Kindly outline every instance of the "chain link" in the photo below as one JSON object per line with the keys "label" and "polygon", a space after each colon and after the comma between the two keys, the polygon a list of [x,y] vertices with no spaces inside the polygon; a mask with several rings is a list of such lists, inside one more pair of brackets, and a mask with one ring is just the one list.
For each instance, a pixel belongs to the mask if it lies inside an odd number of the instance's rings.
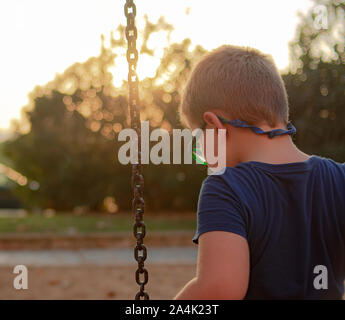
{"label": "chain link", "polygon": [[129,104],[131,124],[131,128],[135,130],[137,134],[138,158],[138,163],[132,165],[132,179],[133,199],[132,206],[135,217],[135,222],[133,228],[133,233],[136,240],[136,246],[134,249],[134,257],[138,264],[138,267],[135,273],[135,277],[136,281],[139,286],[139,290],[135,296],[135,300],[139,300],[143,298],[148,301],[149,295],[145,290],[145,286],[148,281],[148,272],[144,265],[147,255],[147,250],[143,242],[146,232],[146,228],[143,220],[144,208],[145,203],[143,197],[144,178],[142,174],[141,159],[141,132],[139,103],[138,78],[136,71],[138,56],[138,50],[136,49],[137,29],[135,25],[136,7],[133,0],[126,0],[124,7],[125,15],[127,19],[127,25],[125,31],[125,33],[128,45],[127,52],[127,59],[129,67],[128,77],[129,95]]}

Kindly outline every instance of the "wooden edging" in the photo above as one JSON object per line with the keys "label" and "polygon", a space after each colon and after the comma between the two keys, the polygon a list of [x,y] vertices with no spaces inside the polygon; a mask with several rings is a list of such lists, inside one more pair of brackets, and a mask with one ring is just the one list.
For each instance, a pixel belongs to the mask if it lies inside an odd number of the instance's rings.
{"label": "wooden edging", "polygon": [[[31,250],[54,249],[70,249],[93,248],[129,248],[135,246],[135,240],[133,234],[130,232],[115,232],[113,233],[91,233],[57,234],[21,233],[23,234],[14,233],[8,234],[4,233],[0,234],[0,250]],[[194,233],[190,231],[155,231],[147,234],[145,238],[145,245],[149,247],[166,246],[193,246],[192,239]]]}

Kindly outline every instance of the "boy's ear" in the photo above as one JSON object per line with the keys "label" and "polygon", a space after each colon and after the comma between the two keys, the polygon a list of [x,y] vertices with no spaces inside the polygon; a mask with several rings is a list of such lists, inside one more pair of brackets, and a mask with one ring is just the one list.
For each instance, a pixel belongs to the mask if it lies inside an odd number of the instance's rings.
{"label": "boy's ear", "polygon": [[223,124],[213,112],[208,111],[204,113],[203,118],[206,123],[210,128],[215,129],[223,129],[225,128]]}

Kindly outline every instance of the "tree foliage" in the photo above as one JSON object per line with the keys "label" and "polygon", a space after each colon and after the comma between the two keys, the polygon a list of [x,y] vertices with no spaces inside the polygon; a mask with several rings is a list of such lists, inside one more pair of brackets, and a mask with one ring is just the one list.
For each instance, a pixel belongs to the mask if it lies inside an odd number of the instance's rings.
{"label": "tree foliage", "polygon": [[[69,210],[79,206],[85,206],[91,210],[103,210],[105,198],[114,197],[117,206],[121,209],[129,209],[131,205],[130,166],[123,166],[118,162],[117,155],[120,144],[117,139],[117,135],[122,128],[129,127],[127,98],[128,92],[127,82],[123,82],[121,87],[115,88],[112,81],[113,76],[109,68],[116,66],[118,54],[125,45],[123,26],[119,26],[118,31],[121,37],[116,40],[112,35],[109,48],[105,47],[103,41],[100,55],[89,59],[83,63],[75,63],[44,86],[37,86],[30,94],[32,103],[25,108],[25,116],[15,139],[7,142],[3,147],[3,152],[11,161],[12,167],[27,177],[29,181],[38,182],[40,187],[34,190],[30,189],[30,183],[26,186],[17,188],[17,192],[27,205],[62,210]],[[174,43],[167,47],[154,77],[143,79],[140,84],[141,112],[141,120],[149,120],[152,129],[160,127],[169,131],[181,127],[177,111],[180,98],[179,91],[193,64],[205,51],[199,46],[191,50],[191,40],[186,40],[181,43]],[[195,208],[198,186],[204,174],[200,168],[180,165],[144,166],[145,184],[145,197],[148,208],[152,210],[178,210]],[[161,18],[155,25],[147,21],[143,33],[142,54],[153,55],[148,46],[149,37],[154,33],[164,30],[169,34],[173,28]],[[182,187],[186,184],[194,187],[187,189]]]}
{"label": "tree foliage", "polygon": [[344,15],[345,5],[343,1],[331,0],[327,1],[315,1],[315,5],[323,4],[327,9],[328,24],[326,29],[315,29],[315,14],[312,8],[306,15],[302,17],[301,22],[297,29],[296,39],[291,44],[292,63],[290,72],[284,76],[290,102],[291,118],[298,128],[296,139],[297,145],[307,152],[333,158],[339,161],[345,162],[345,57],[344,46],[345,24]]}
{"label": "tree foliage", "polygon": [[[131,205],[130,166],[122,166],[117,159],[117,152],[120,146],[116,136],[121,129],[129,126],[127,99],[128,86],[126,81],[119,87],[114,87],[113,82],[119,57],[125,54],[124,26],[118,26],[118,39],[111,35],[109,48],[105,46],[103,37],[100,55],[89,59],[83,63],[75,63],[44,86],[37,86],[30,94],[31,104],[25,108],[25,117],[14,139],[5,143],[2,147],[7,163],[29,179],[29,183],[23,187],[18,186],[16,191],[26,205],[68,210],[78,206],[85,206],[92,210],[103,210],[106,198],[115,197],[116,206],[127,211]],[[344,103],[345,73],[344,37],[342,31],[344,27],[344,1],[329,0],[326,5],[329,15],[328,28],[324,30],[314,29],[315,14],[312,10],[306,15],[301,17],[301,22],[297,29],[296,38],[291,44],[291,69],[284,77],[290,101],[291,119],[299,130],[295,141],[304,151],[334,158],[345,162],[345,107]],[[170,131],[174,128],[181,128],[178,113],[181,90],[193,66],[206,51],[200,46],[191,47],[191,40],[187,39],[179,43],[168,43],[154,77],[142,79],[139,85],[140,95],[141,121],[149,120],[152,129],[160,127]],[[195,208],[201,180],[206,176],[202,166],[190,165],[150,165],[144,167],[146,204],[149,210],[186,210]],[[147,22],[142,34],[141,55],[153,56],[154,50],[149,46],[150,38],[155,32],[166,32],[167,40],[173,28],[162,18],[156,23]],[[40,188],[32,188],[31,182],[35,182]],[[115,73],[110,72],[114,67]]]}

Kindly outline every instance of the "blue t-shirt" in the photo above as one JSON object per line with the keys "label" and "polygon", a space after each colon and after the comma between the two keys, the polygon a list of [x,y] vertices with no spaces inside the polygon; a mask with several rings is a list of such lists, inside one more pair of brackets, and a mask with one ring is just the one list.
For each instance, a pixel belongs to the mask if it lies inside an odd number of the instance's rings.
{"label": "blue t-shirt", "polygon": [[[204,181],[199,195],[197,231],[193,240],[197,244],[199,235],[211,231],[228,231],[242,236],[247,239],[250,250],[250,278],[246,299],[342,299],[344,292],[345,264],[345,164],[339,164],[329,159],[313,156],[304,162],[285,164],[270,164],[252,161],[240,164],[233,168],[228,167],[222,175],[210,175]],[[328,284],[328,289],[313,286],[315,282]],[[325,283],[325,272],[315,267],[320,265],[327,267],[327,278]],[[315,280],[321,273],[323,278]]]}

